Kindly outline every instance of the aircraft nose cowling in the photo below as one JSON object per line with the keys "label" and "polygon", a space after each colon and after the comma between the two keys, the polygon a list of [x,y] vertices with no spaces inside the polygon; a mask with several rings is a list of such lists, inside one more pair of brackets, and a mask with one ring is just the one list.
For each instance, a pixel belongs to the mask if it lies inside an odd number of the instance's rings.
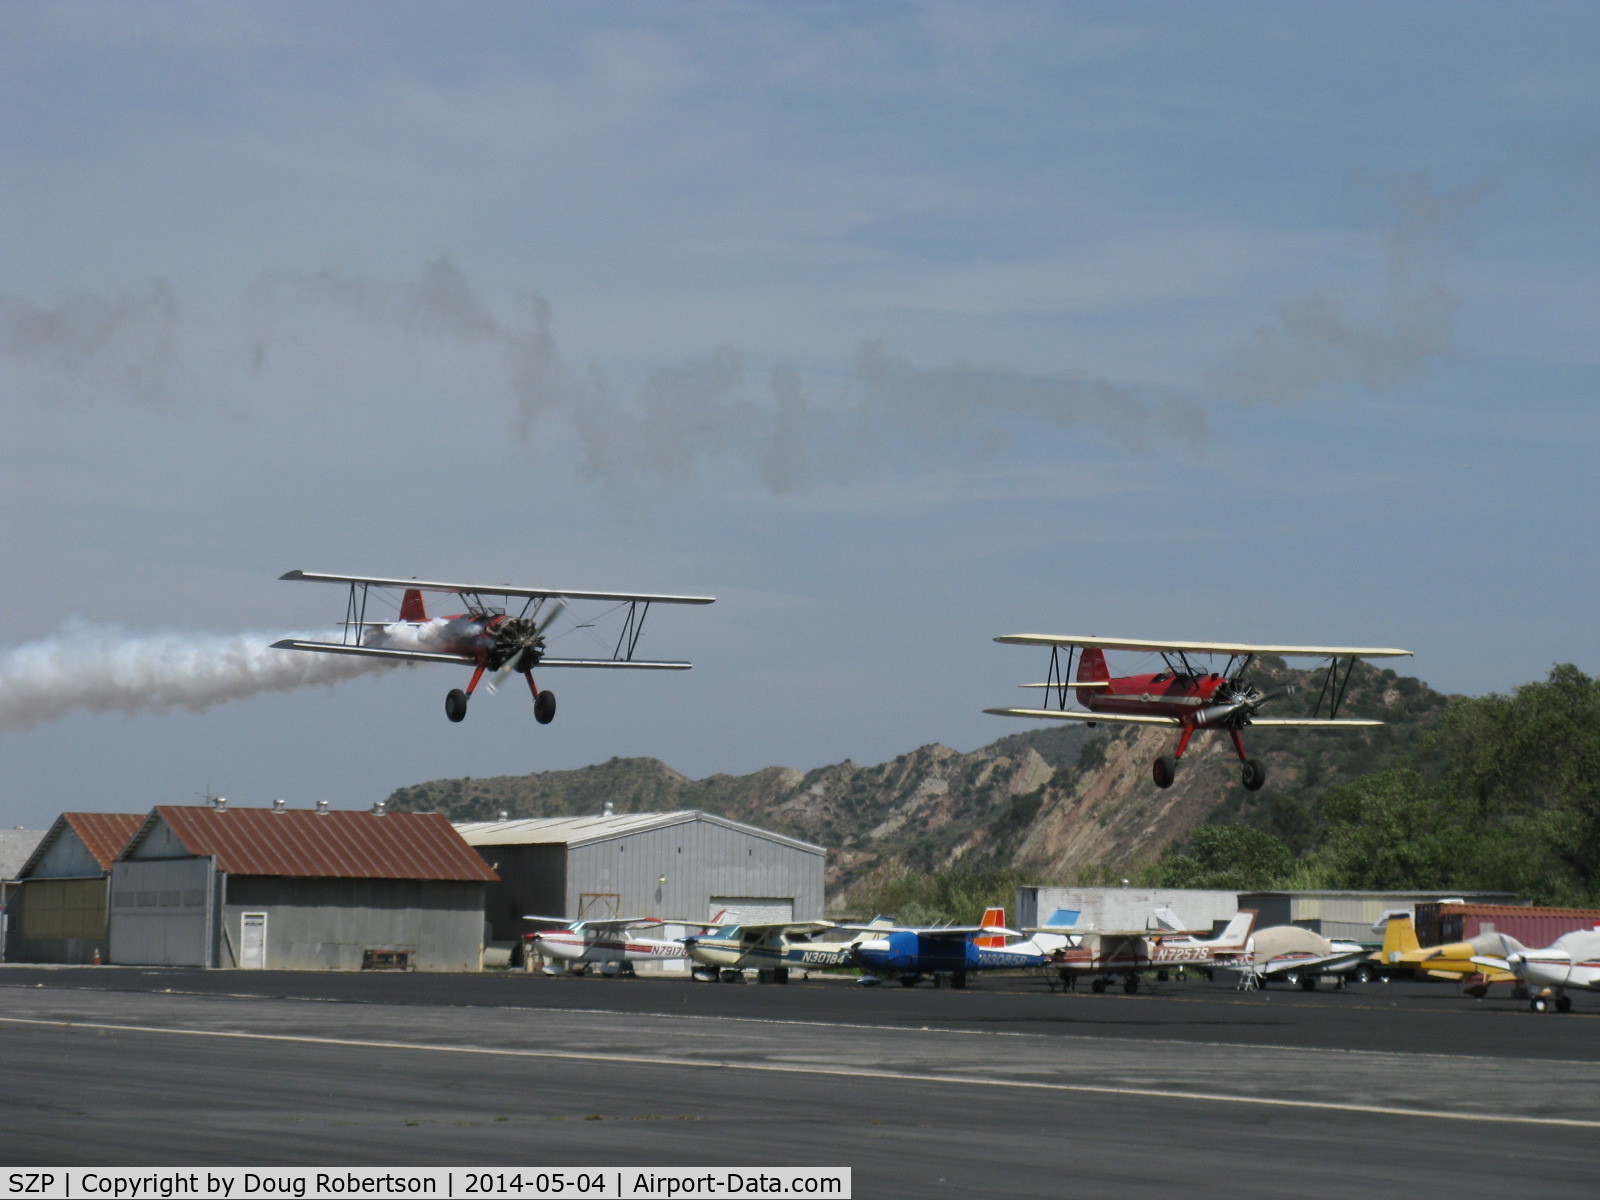
{"label": "aircraft nose cowling", "polygon": [[1241,719],[1247,724],[1250,713],[1248,705],[1243,702],[1209,706],[1199,711],[1196,716],[1196,725],[1203,727],[1224,726]]}

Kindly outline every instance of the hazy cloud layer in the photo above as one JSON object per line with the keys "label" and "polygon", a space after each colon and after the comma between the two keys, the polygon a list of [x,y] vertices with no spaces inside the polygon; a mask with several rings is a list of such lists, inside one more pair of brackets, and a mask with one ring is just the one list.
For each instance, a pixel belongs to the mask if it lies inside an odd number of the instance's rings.
{"label": "hazy cloud layer", "polygon": [[1383,292],[1364,314],[1350,298],[1316,292],[1285,305],[1276,324],[1259,328],[1248,342],[1218,365],[1211,378],[1217,391],[1248,400],[1278,403],[1299,400],[1321,386],[1355,385],[1377,393],[1416,383],[1430,362],[1449,351],[1459,298],[1449,284],[1449,270],[1462,221],[1486,192],[1483,184],[1443,190],[1420,171],[1387,181],[1376,188],[1384,267]]}
{"label": "hazy cloud layer", "polygon": [[468,370],[468,382],[509,401],[511,435],[528,444],[552,422],[578,438],[587,473],[602,480],[639,479],[663,485],[683,485],[711,460],[731,459],[757,472],[774,493],[794,492],[818,478],[860,473],[891,455],[910,453],[928,462],[988,456],[1040,427],[1089,430],[1132,453],[1146,453],[1165,438],[1194,444],[1204,435],[1205,411],[1192,399],[1153,387],[956,364],[923,368],[895,355],[880,341],[864,341],[821,389],[788,365],[756,371],[738,349],[722,346],[709,356],[656,370],[625,396],[598,366],[579,371],[566,362],[551,331],[552,306],[540,296],[529,296],[516,318],[500,318],[452,262],[440,258],[414,280],[377,280],[330,272],[262,277],[231,305],[183,304],[166,283],[113,297],[81,293],[48,308],[12,298],[2,308],[6,352],[31,370],[46,394],[66,385],[145,403],[198,402],[192,380],[204,378],[223,388],[283,368],[329,378],[332,393],[363,367],[359,354],[446,349]]}

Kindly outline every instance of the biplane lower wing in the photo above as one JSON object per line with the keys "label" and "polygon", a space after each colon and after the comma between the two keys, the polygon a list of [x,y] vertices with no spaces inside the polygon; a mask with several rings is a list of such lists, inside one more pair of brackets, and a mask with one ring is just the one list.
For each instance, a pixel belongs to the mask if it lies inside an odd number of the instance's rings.
{"label": "biplane lower wing", "polygon": [[[1031,718],[1076,720],[1094,723],[1100,722],[1150,725],[1179,726],[1183,723],[1176,717],[1067,710],[1016,708],[990,708],[983,711],[988,714]],[[1381,726],[1383,721],[1354,718],[1278,718],[1257,716],[1250,719],[1250,725],[1290,728],[1353,728]]]}
{"label": "biplane lower wing", "polygon": [[1153,653],[1174,652],[1237,655],[1254,655],[1267,654],[1285,657],[1376,658],[1410,656],[1413,652],[1394,648],[1272,645],[1197,641],[1193,642],[1112,638],[1089,636],[1033,634],[1014,634],[995,637],[997,643],[1086,648]]}
{"label": "biplane lower wing", "polygon": [[537,664],[541,669],[548,667],[640,669],[663,670],[686,670],[691,668],[692,664],[686,661],[655,661],[637,660],[541,658]]}
{"label": "biplane lower wing", "polygon": [[1181,724],[1178,718],[1168,716],[1103,713],[1078,710],[1061,710],[1007,707],[984,709],[985,714],[1028,718],[1077,720],[1093,723],[1102,721],[1175,727]]}
{"label": "biplane lower wing", "polygon": [[[474,665],[475,661],[472,657],[462,655],[390,648],[333,642],[322,642],[293,639],[284,639],[272,644],[273,648],[352,655],[372,658]],[[633,665],[626,663],[608,665]]]}

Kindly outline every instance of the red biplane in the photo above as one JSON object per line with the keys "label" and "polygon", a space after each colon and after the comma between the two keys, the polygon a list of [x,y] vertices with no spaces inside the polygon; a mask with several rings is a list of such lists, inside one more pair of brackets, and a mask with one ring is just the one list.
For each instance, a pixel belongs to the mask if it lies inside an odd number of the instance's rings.
{"label": "red biplane", "polygon": [[[1356,659],[1407,656],[1412,652],[1393,648],[1284,646],[1023,634],[996,637],[997,642],[1051,647],[1050,673],[1046,682],[1021,686],[1044,689],[1057,707],[986,709],[990,714],[1035,718],[1079,720],[1091,725],[1103,721],[1177,727],[1179,734],[1174,754],[1156,758],[1151,771],[1157,787],[1168,788],[1196,729],[1227,729],[1242,766],[1242,784],[1248,791],[1261,789],[1266,777],[1264,765],[1246,755],[1240,731],[1250,725],[1311,728],[1344,728],[1382,725],[1382,721],[1338,716]],[[1241,678],[1259,654],[1289,657],[1315,657],[1329,660],[1313,714],[1308,717],[1261,717],[1260,707],[1278,695],[1266,693]],[[1157,654],[1164,660],[1165,670],[1147,674],[1112,677],[1106,663],[1105,650]],[[1190,657],[1227,655],[1221,672],[1199,667]],[[1072,692],[1082,709],[1067,709],[1067,693]]]}
{"label": "red biplane", "polygon": [[[556,711],[555,693],[538,688],[532,673],[534,666],[676,670],[690,669],[689,662],[640,660],[633,657],[645,617],[652,604],[713,604],[713,597],[576,591],[495,585],[487,586],[314,573],[292,570],[279,578],[349,584],[343,639],[335,643],[288,639],[274,643],[276,648],[411,661],[456,663],[475,668],[466,689],[452,689],[446,696],[446,714],[453,723],[465,719],[469,699],[487,672],[518,672],[525,677],[533,696],[536,721],[547,725]],[[572,600],[614,602],[616,609],[626,609],[611,657],[587,658],[547,658],[546,631]],[[367,621],[370,591],[402,590],[397,621]],[[422,593],[437,592],[458,596],[466,611],[452,615],[428,618]],[[519,613],[511,616],[506,607],[515,598],[523,601]],[[574,628],[593,628],[592,620]]]}

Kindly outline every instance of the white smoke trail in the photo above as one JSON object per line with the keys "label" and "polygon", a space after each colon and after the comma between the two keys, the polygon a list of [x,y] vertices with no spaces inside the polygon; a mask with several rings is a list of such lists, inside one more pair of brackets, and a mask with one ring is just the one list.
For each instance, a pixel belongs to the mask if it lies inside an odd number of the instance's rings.
{"label": "white smoke trail", "polygon": [[391,661],[273,649],[271,643],[285,636],[322,640],[326,634],[278,634],[244,633],[229,635],[182,633],[135,635],[117,627],[72,621],[51,637],[0,653],[0,731],[21,731],[78,711],[134,714],[184,708],[194,711],[267,691],[288,691],[312,684],[332,684],[392,667]]}

